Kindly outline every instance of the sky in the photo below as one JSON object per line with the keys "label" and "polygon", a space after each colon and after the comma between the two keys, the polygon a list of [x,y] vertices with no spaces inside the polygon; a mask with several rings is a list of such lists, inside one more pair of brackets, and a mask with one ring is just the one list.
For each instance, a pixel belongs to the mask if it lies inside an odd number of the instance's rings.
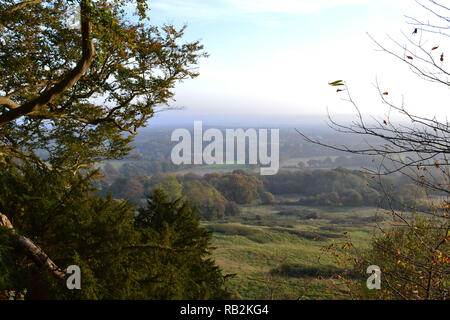
{"label": "sky", "polygon": [[[223,116],[241,118],[281,116],[288,118],[301,118],[329,113],[333,115],[354,114],[354,107],[344,100],[345,92],[338,92],[327,83],[336,80],[345,80],[354,99],[364,114],[382,116],[389,110],[380,103],[380,98],[374,84],[378,82],[382,90],[390,92],[388,98],[397,104],[404,102],[409,111],[426,116],[447,116],[450,91],[443,86],[426,82],[413,75],[408,67],[387,54],[378,50],[368,34],[384,45],[393,47],[387,35],[405,44],[402,32],[410,36],[414,28],[407,24],[405,15],[424,18],[428,14],[412,0],[153,0],[149,2],[151,22],[157,24],[169,23],[179,26],[187,23],[186,40],[200,40],[210,57],[201,60],[199,66],[200,76],[176,86],[176,101],[172,102],[172,106],[183,107],[184,111],[171,111],[161,114],[162,120],[173,116],[192,117],[211,116]],[[450,48],[448,39],[417,34],[427,38],[426,46],[437,46],[444,51]]]}

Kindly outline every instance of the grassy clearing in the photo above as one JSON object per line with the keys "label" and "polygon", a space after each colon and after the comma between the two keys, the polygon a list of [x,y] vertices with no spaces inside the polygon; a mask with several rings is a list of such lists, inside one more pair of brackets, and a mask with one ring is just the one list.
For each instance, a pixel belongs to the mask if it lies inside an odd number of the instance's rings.
{"label": "grassy clearing", "polygon": [[300,161],[302,161],[306,164],[308,160],[323,160],[328,157],[334,160],[338,157],[336,156],[319,156],[315,157],[308,157],[290,158],[285,160],[280,163],[280,167],[282,168],[289,167],[296,167]]}
{"label": "grassy clearing", "polygon": [[213,164],[211,165],[206,165],[196,166],[192,168],[186,169],[181,170],[176,173],[179,174],[186,174],[191,172],[196,174],[202,176],[206,174],[219,172],[220,173],[229,173],[233,171],[234,170],[240,169],[247,170],[247,169],[246,165],[234,164]]}
{"label": "grassy clearing", "polygon": [[205,169],[209,170],[210,169],[226,169],[231,170],[242,169],[246,169],[247,167],[246,165],[238,164],[213,164],[209,165],[203,165],[198,167],[199,170]]}
{"label": "grassy clearing", "polygon": [[[333,258],[322,251],[325,245],[343,240],[344,231],[348,232],[357,246],[362,248],[367,246],[374,226],[375,208],[340,208],[331,210],[323,208],[314,208],[302,206],[265,205],[267,206],[244,206],[242,215],[222,221],[204,223],[205,227],[214,232],[213,244],[216,248],[214,255],[217,263],[226,273],[235,275],[228,283],[237,298],[248,299],[325,299],[348,298],[340,289],[332,288],[332,277],[340,271]],[[324,278],[319,280],[318,275]]]}

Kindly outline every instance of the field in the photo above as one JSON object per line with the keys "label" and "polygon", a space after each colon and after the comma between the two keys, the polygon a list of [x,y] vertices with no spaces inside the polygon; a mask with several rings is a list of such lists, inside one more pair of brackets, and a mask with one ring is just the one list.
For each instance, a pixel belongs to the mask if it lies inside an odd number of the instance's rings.
{"label": "field", "polygon": [[325,158],[329,158],[334,160],[338,156],[318,156],[314,157],[308,157],[290,158],[280,162],[280,168],[296,168],[299,162],[302,161],[306,164],[309,160],[324,160]]}
{"label": "field", "polygon": [[246,165],[238,164],[215,164],[211,165],[200,165],[193,168],[186,169],[175,172],[178,174],[186,174],[191,172],[196,174],[202,176],[206,174],[215,173],[215,172],[226,173],[232,172],[233,170],[242,169],[246,170],[247,166]]}
{"label": "field", "polygon": [[[228,274],[233,274],[228,285],[236,297],[242,299],[326,299],[349,298],[341,288],[331,288],[331,277],[341,271],[331,255],[323,252],[322,248],[330,243],[345,240],[344,231],[349,233],[355,245],[362,248],[367,246],[375,225],[374,221],[377,211],[373,208],[319,208],[285,205],[272,205],[268,206],[244,206],[241,216],[218,222],[204,222],[205,227],[214,232],[213,244],[216,248],[214,256],[218,265]],[[377,215],[377,221],[383,218]]]}

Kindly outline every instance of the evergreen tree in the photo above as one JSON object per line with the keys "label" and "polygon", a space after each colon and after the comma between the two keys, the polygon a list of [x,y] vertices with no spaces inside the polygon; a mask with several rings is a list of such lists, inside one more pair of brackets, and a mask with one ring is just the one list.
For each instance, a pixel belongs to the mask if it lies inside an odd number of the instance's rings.
{"label": "evergreen tree", "polygon": [[[113,200],[111,196],[99,198],[91,184],[96,172],[80,174],[75,176],[63,176],[59,173],[52,174],[27,165],[20,170],[11,168],[0,171],[0,209],[13,221],[15,234],[0,226],[0,290],[28,290],[26,298],[45,299],[176,299],[220,298],[226,296],[223,286],[224,280],[220,270],[209,256],[210,234],[199,225],[198,217],[187,204],[179,201],[172,202],[159,190],[149,199],[149,208],[142,211],[136,219],[134,207],[129,202]],[[78,265],[81,270],[82,290],[67,290],[64,281],[55,281],[53,274],[47,269],[39,268],[15,246],[17,234],[24,234],[45,251],[55,264],[63,269],[70,265]]]}
{"label": "evergreen tree", "polygon": [[178,200],[170,201],[169,196],[159,187],[149,198],[147,208],[140,209],[135,224],[141,235],[141,243],[155,242],[154,252],[150,257],[152,268],[147,288],[147,295],[160,299],[217,299],[229,297],[223,286],[225,279],[211,257],[211,250],[210,245],[212,233],[201,227],[198,215],[192,210],[187,201]]}

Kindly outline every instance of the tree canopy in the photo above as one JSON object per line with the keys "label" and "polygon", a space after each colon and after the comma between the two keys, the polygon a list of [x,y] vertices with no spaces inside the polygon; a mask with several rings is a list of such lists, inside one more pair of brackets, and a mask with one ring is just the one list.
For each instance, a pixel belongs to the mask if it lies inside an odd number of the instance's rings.
{"label": "tree canopy", "polygon": [[[0,130],[0,161],[4,161],[6,156],[34,162],[40,166],[48,165],[53,169],[69,169],[73,171],[83,167],[90,167],[96,161],[124,156],[130,149],[129,143],[133,135],[152,118],[158,107],[168,104],[172,97],[175,83],[199,75],[195,67],[199,58],[205,55],[199,42],[184,43],[182,39],[184,28],[178,29],[170,25],[159,27],[150,25],[146,1],[126,1],[122,0],[104,1],[75,0],[71,1],[21,1],[0,1]],[[79,11],[79,20],[70,25],[69,19]]]}

